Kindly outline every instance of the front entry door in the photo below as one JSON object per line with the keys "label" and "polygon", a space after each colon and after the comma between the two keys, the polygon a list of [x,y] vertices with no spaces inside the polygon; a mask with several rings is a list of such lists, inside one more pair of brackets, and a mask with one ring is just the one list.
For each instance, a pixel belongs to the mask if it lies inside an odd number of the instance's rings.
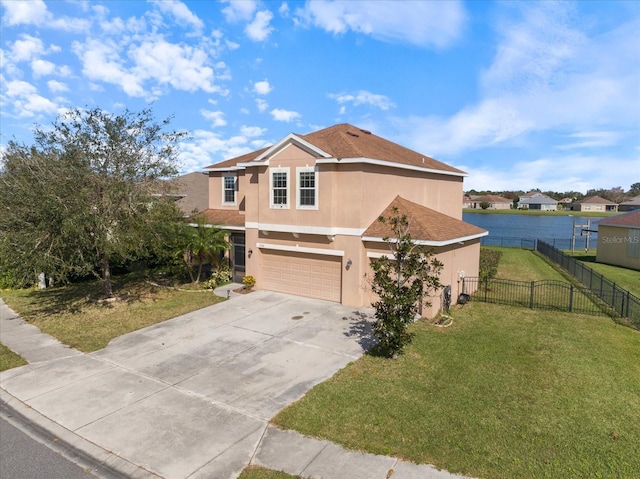
{"label": "front entry door", "polygon": [[245,233],[231,233],[232,252],[232,281],[241,283],[243,278],[245,275]]}

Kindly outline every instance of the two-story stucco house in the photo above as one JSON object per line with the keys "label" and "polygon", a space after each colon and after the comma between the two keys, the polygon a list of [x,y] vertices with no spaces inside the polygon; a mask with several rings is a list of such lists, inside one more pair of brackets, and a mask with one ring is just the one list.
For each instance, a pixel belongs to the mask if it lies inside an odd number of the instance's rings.
{"label": "two-story stucco house", "polygon": [[[488,232],[461,220],[464,172],[349,124],[341,124],[304,135],[290,134],[272,146],[207,167],[210,178],[209,209],[204,212],[207,221],[229,231],[233,247],[231,254],[235,279],[245,274],[255,276],[258,288],[329,300],[355,307],[369,306],[372,301],[370,259],[390,252],[383,238],[390,234],[377,220],[382,215],[388,216],[394,207],[409,218],[412,237],[416,242],[433,248],[444,265],[440,282],[452,286],[452,297],[457,299],[462,276],[478,276],[480,240]],[[434,294],[434,310],[440,306],[440,291]]]}

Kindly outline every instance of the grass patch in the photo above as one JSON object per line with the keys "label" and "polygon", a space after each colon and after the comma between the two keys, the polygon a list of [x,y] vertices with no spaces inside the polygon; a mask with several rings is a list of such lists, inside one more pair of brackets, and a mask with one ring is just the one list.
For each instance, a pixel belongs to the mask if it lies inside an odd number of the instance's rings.
{"label": "grass patch", "polygon": [[268,469],[257,466],[250,466],[245,468],[238,478],[239,479],[301,479],[300,476],[295,476],[282,472]]}
{"label": "grass patch", "polygon": [[563,210],[559,211],[525,210],[515,209],[502,209],[498,210],[494,209],[488,209],[484,210],[480,209],[464,208],[463,213],[493,214],[512,215],[550,216],[570,216],[593,217],[604,217],[613,216],[619,214],[618,212],[592,212]]}
{"label": "grass patch", "polygon": [[[600,263],[596,262],[596,251],[589,251],[588,253],[580,252],[575,252],[572,256],[581,261],[587,266],[599,273],[622,288],[628,290],[637,297],[640,297],[640,271],[633,270],[628,268]],[[564,252],[571,255],[569,251]]]}
{"label": "grass patch", "polygon": [[102,282],[96,281],[75,284],[43,290],[18,290],[2,291],[2,297],[6,303],[27,321],[69,346],[85,352],[90,352],[103,348],[114,338],[138,329],[223,301],[209,292],[182,291],[154,286],[138,277],[130,275],[114,279],[114,293],[119,299],[113,302],[102,301],[103,287]]}
{"label": "grass patch", "polygon": [[496,278],[518,281],[530,281],[551,280],[568,281],[567,277],[561,273],[553,266],[544,260],[536,251],[517,248],[483,246],[482,248],[499,251],[502,253],[499,264]]}
{"label": "grass patch", "polygon": [[0,343],[0,371],[4,371],[16,367],[26,365],[27,361],[25,360],[19,355],[15,353],[4,345]]}
{"label": "grass patch", "polygon": [[274,424],[340,443],[347,448],[400,457],[419,463],[430,463],[450,471],[478,477],[505,478],[533,478],[634,477],[640,470],[640,457],[637,452],[640,436],[637,420],[640,412],[640,333],[603,318],[476,303],[455,311],[454,325],[441,330],[425,322],[413,324],[414,341],[396,361],[369,356],[349,365],[329,380],[312,389],[305,397],[276,416]]}

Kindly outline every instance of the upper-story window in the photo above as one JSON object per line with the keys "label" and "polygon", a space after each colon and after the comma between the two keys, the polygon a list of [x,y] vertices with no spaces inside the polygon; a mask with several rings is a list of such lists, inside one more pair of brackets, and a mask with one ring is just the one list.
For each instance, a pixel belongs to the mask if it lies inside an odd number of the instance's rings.
{"label": "upper-story window", "polygon": [[297,202],[297,208],[302,209],[317,209],[318,205],[318,194],[317,173],[313,167],[299,167],[297,170],[298,189]]}
{"label": "upper-story window", "polygon": [[270,171],[270,200],[272,208],[289,208],[289,168],[272,168]]}
{"label": "upper-story window", "polygon": [[230,205],[236,205],[236,182],[237,180],[235,175],[224,175],[223,178],[223,196],[222,200],[223,204]]}

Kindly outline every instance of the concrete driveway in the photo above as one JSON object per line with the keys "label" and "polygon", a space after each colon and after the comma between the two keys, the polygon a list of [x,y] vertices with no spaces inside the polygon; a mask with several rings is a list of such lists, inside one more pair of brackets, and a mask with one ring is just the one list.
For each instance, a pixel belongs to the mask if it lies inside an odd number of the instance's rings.
{"label": "concrete driveway", "polygon": [[370,311],[356,311],[338,304],[263,291],[258,291],[116,338],[106,349],[87,355],[74,355],[13,369],[0,374],[0,385],[9,395],[78,436],[140,468],[140,478],[149,472],[168,479],[235,477],[250,460],[266,428],[269,419],[284,407],[303,396],[308,390],[360,356],[371,344]]}

